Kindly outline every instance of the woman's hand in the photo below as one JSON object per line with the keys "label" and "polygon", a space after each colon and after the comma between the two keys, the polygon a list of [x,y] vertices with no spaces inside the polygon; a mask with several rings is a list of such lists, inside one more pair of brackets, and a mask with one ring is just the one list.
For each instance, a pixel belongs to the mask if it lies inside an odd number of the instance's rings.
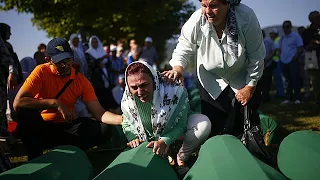
{"label": "woman's hand", "polygon": [[153,147],[153,152],[159,156],[162,157],[166,157],[169,149],[169,146],[166,145],[164,141],[164,140],[161,139],[157,141],[152,141],[145,147],[149,147],[147,148]]}
{"label": "woman's hand", "polygon": [[183,74],[183,68],[180,66],[176,66],[171,70],[162,72],[161,75],[163,76],[165,81],[169,83],[173,83],[177,81],[180,83],[182,83],[184,79]]}
{"label": "woman's hand", "polygon": [[132,142],[127,143],[127,146],[131,148],[134,148],[139,146],[143,141],[139,140],[140,139],[136,139],[134,140],[130,141]]}
{"label": "woman's hand", "polygon": [[240,102],[242,106],[244,106],[249,102],[252,97],[255,90],[255,86],[249,86],[247,85],[241,89],[237,92],[235,96],[238,101],[239,102]]}

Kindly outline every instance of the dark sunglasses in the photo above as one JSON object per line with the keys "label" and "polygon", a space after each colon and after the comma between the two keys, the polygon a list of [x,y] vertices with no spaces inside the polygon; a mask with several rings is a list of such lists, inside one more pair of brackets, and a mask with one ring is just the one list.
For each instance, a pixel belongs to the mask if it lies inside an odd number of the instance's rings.
{"label": "dark sunglasses", "polygon": [[292,26],[288,25],[284,25],[283,28],[290,28]]}
{"label": "dark sunglasses", "polygon": [[71,58],[67,59],[65,59],[60,61],[57,63],[54,64],[58,66],[63,66],[71,64],[73,61],[73,59]]}

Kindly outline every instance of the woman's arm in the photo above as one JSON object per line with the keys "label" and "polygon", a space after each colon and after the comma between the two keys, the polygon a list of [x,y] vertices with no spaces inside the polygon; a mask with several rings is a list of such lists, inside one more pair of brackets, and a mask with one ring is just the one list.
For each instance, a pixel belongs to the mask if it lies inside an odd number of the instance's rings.
{"label": "woman's arm", "polygon": [[186,128],[188,117],[188,115],[190,108],[188,97],[188,94],[186,89],[184,89],[184,91],[174,112],[173,115],[170,120],[171,122],[174,121],[178,120],[178,122],[171,127],[167,127],[170,128],[167,132],[160,137],[160,139],[163,139],[167,146],[171,144],[173,142],[180,136],[182,135]]}

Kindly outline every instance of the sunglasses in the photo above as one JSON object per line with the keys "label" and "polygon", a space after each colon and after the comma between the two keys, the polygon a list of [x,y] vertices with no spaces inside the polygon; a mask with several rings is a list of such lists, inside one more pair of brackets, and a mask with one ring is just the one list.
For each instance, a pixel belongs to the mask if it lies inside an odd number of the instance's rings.
{"label": "sunglasses", "polygon": [[57,63],[54,64],[57,66],[63,66],[70,65],[73,61],[73,59],[71,58],[67,59],[65,59],[60,61]]}
{"label": "sunglasses", "polygon": [[288,25],[283,25],[283,28],[290,28],[292,26]]}

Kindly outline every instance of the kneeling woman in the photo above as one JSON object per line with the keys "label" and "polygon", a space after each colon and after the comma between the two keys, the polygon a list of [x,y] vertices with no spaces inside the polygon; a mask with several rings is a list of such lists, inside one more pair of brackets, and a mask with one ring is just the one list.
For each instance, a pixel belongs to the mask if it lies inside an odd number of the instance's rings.
{"label": "kneeling woman", "polygon": [[127,86],[126,86],[121,105],[123,113],[123,121],[122,126],[128,140],[128,146],[132,148],[136,147],[142,142],[149,141],[148,147],[153,147],[153,152],[162,157],[165,157],[170,145],[177,139],[183,138],[183,143],[177,155],[177,163],[180,168],[187,168],[185,163],[193,152],[206,140],[211,130],[211,124],[207,116],[200,114],[191,114],[189,103],[187,90],[181,84],[168,84],[164,82],[160,74],[155,71],[146,62],[137,61],[128,66],[125,73]]}

